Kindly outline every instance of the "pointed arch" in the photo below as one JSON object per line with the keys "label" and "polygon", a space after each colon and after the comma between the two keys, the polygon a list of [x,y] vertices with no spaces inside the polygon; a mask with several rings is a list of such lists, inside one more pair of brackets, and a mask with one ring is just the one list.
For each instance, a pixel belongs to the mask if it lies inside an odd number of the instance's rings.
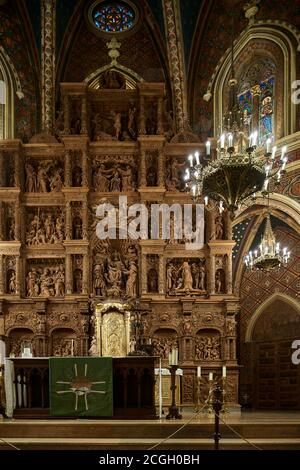
{"label": "pointed arch", "polygon": [[0,139],[10,139],[14,138],[15,118],[15,93],[18,97],[21,100],[24,96],[21,86],[20,80],[14,66],[2,46],[0,46]]}
{"label": "pointed arch", "polygon": [[116,63],[117,64],[109,64],[99,68],[93,72],[85,78],[84,82],[88,84],[90,88],[98,88],[98,84],[100,75],[106,71],[110,70],[111,71],[115,71],[119,73],[125,77],[126,88],[131,89],[136,88],[137,83],[141,83],[145,80],[138,74],[132,70],[120,64]]}
{"label": "pointed arch", "polygon": [[[296,129],[296,105],[289,99],[290,93],[290,85],[296,78],[296,53],[299,42],[299,35],[295,34],[295,29],[283,22],[260,22],[245,29],[234,43],[234,60],[236,61],[242,52],[248,47],[250,47],[258,41],[263,41],[278,50],[282,56],[282,69],[281,86],[279,90],[280,98],[277,111],[277,116],[280,116],[282,127],[277,123],[276,128],[277,134],[277,138],[293,133]],[[205,94],[203,97],[205,101],[210,101],[213,97],[214,119],[214,134],[216,135],[224,113],[223,104],[224,89],[226,88],[226,80],[230,73],[231,61],[231,56],[230,49],[228,49],[219,61],[213,73]],[[270,48],[266,46],[265,51],[266,57],[271,57]]]}
{"label": "pointed arch", "polygon": [[247,327],[245,338],[245,342],[251,342],[253,335],[254,329],[257,321],[264,311],[277,300],[280,300],[290,305],[295,312],[300,315],[300,305],[298,301],[287,295],[282,293],[275,293],[263,302],[258,308],[252,316]]}

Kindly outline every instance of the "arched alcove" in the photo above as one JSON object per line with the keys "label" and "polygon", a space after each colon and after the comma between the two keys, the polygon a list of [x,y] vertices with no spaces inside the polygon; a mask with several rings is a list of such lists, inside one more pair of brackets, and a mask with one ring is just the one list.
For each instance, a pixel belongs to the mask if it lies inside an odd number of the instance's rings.
{"label": "arched alcove", "polygon": [[298,301],[287,295],[279,293],[275,293],[259,306],[250,319],[246,333],[245,344],[242,344],[243,370],[241,374],[241,403],[250,405],[254,408],[265,409],[300,409],[300,369],[292,363],[292,344],[294,340],[300,338],[300,305]]}

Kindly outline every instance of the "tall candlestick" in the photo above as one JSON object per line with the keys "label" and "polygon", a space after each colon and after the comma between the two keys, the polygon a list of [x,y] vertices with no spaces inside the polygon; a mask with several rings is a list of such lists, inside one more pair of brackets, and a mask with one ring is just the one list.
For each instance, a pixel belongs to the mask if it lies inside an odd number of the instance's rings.
{"label": "tall candlestick", "polygon": [[226,378],[226,366],[223,366],[222,369],[222,377],[225,378]]}

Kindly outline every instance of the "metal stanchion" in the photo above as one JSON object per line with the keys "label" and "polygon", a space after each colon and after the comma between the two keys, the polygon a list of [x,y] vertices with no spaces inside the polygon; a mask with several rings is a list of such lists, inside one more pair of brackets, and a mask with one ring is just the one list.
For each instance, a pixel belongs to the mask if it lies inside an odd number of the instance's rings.
{"label": "metal stanchion", "polygon": [[219,414],[222,409],[223,404],[222,399],[222,390],[219,385],[215,388],[214,392],[213,407],[215,414],[215,429],[214,438],[215,446],[215,450],[219,450],[219,443],[221,436],[219,430]]}

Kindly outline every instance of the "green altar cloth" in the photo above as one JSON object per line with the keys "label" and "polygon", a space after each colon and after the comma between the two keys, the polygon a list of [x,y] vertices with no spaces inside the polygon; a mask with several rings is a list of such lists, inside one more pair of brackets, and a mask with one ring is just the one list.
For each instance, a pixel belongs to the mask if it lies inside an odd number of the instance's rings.
{"label": "green altar cloth", "polygon": [[50,407],[51,415],[59,416],[96,417],[113,415],[113,394],[112,357],[99,358],[72,357],[70,358],[49,358],[49,378],[50,400]]}

